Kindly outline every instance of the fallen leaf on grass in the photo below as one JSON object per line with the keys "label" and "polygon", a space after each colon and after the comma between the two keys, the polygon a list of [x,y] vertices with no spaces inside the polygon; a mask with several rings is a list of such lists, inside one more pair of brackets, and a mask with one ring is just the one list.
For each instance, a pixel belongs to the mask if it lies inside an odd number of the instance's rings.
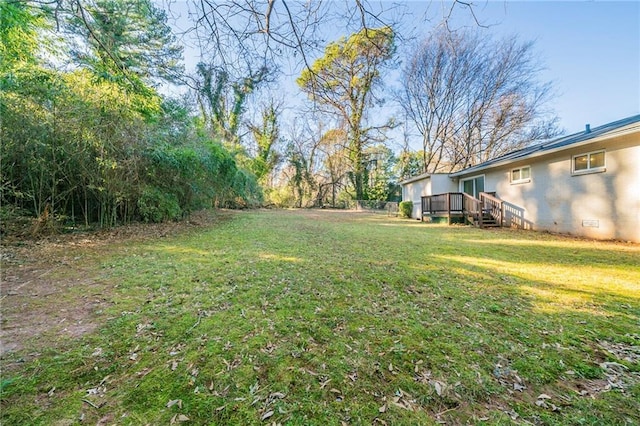
{"label": "fallen leaf on grass", "polygon": [[169,408],[175,405],[178,405],[179,408],[182,408],[182,400],[178,399],[174,399],[176,400],[170,400],[166,405],[167,408]]}
{"label": "fallen leaf on grass", "polygon": [[519,416],[519,415],[515,410],[511,409],[510,411],[503,411],[508,415],[509,415],[512,420],[517,420]]}
{"label": "fallen leaf on grass", "polygon": [[448,386],[447,384],[436,380],[431,381],[432,385],[433,385],[437,395],[440,396],[442,396]]}
{"label": "fallen leaf on grass", "polygon": [[401,389],[397,389],[393,397],[388,399],[389,403],[384,405],[385,410],[390,406],[395,406],[402,409],[410,411],[415,411],[416,407],[415,406],[416,402],[411,395],[405,392]]}
{"label": "fallen leaf on grass", "polygon": [[265,348],[260,349],[261,351],[261,352],[269,354],[273,353],[273,352],[277,347],[277,346],[270,342],[268,342]]}
{"label": "fallen leaf on grass", "polygon": [[182,422],[186,422],[190,420],[186,415],[182,414],[178,414],[174,415],[170,422],[170,424],[180,423]]}
{"label": "fallen leaf on grass", "polygon": [[536,402],[535,400],[535,405],[536,405],[543,408],[548,408],[555,412],[556,411],[560,411],[560,407],[559,407],[555,405],[550,402],[551,398],[549,395],[543,393],[538,396]]}
{"label": "fallen leaf on grass", "polygon": [[261,417],[261,421],[267,420],[269,418],[273,416],[275,412],[272,410],[267,411],[269,412],[264,413]]}
{"label": "fallen leaf on grass", "polygon": [[[413,411],[413,409],[411,406],[411,405],[406,404],[398,398],[394,398],[394,400],[391,401],[391,404],[402,409]],[[398,399],[397,402],[395,399]]]}
{"label": "fallen leaf on grass", "polygon": [[303,368],[299,368],[299,371],[302,373],[308,374],[315,377],[316,376],[319,374],[311,370]]}
{"label": "fallen leaf on grass", "polygon": [[151,372],[153,370],[150,368],[144,368],[144,369],[136,373],[137,376],[141,378],[145,376]]}
{"label": "fallen leaf on grass", "polygon": [[286,394],[279,392],[273,392],[275,393],[271,393],[268,397],[268,400],[283,399],[286,397]]}
{"label": "fallen leaf on grass", "polygon": [[91,388],[86,390],[87,395],[99,395],[104,396],[104,395],[106,392],[106,387],[104,386],[97,386],[99,387]]}

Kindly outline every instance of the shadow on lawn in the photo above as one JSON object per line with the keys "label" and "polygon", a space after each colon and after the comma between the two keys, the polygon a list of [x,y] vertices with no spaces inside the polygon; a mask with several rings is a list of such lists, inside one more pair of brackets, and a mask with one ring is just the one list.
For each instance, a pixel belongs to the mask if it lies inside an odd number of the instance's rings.
{"label": "shadow on lawn", "polygon": [[519,259],[530,259],[533,253],[536,259],[547,260],[551,263],[573,265],[577,263],[604,265],[613,263],[617,265],[624,264],[636,268],[640,273],[640,245],[586,240],[561,239],[557,240],[535,239],[510,239],[499,238],[495,239],[460,239],[461,242],[478,247],[484,248],[486,257],[512,261]]}
{"label": "shadow on lawn", "polygon": [[[507,294],[516,294],[529,300],[532,308],[547,312],[567,313],[571,311],[596,315],[622,315],[629,319],[637,321],[640,314],[640,292],[636,283],[629,280],[617,280],[609,275],[611,286],[607,286],[607,281],[593,276],[610,274],[610,271],[588,271],[593,275],[585,280],[572,280],[574,269],[566,266],[555,268],[545,265],[539,265],[539,275],[534,279],[518,272],[518,268],[521,264],[504,261],[500,262],[476,257],[450,256],[434,256],[445,267],[462,275],[473,275],[485,280],[485,286],[496,287]],[[564,270],[564,276],[559,279],[553,279],[553,272],[558,269]]]}

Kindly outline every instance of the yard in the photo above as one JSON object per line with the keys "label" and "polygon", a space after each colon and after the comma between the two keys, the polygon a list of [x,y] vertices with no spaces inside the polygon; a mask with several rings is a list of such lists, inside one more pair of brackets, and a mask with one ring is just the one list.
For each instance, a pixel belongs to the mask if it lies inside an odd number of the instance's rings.
{"label": "yard", "polygon": [[390,424],[638,424],[640,420],[640,245],[592,241],[532,232],[439,226],[373,214],[310,210],[286,211],[219,212],[196,225],[123,230],[97,236],[77,235],[35,243],[10,244],[3,248],[2,289],[2,385],[0,421],[3,425],[140,424],[288,424],[295,425]]}

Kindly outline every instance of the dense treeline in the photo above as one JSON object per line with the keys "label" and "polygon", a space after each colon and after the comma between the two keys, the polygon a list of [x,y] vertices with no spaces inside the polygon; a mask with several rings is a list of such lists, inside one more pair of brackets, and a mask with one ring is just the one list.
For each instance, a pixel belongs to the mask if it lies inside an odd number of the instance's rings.
{"label": "dense treeline", "polygon": [[[261,192],[253,174],[239,167],[233,155],[192,117],[187,106],[178,101],[162,98],[147,81],[127,69],[113,69],[108,61],[100,62],[99,56],[91,57],[91,66],[82,66],[80,59],[64,70],[55,64],[56,49],[68,47],[57,43],[52,32],[46,30],[52,23],[45,11],[33,9],[21,2],[1,3],[0,125],[2,169],[0,177],[1,199],[4,213],[16,206],[38,217],[49,227],[61,221],[105,227],[134,220],[157,221],[176,219],[192,210],[212,206],[236,206],[260,203]],[[68,55],[66,59],[80,56]]]}
{"label": "dense treeline", "polygon": [[[530,43],[520,43],[516,37],[495,41],[476,31],[452,32],[447,25],[436,27],[417,45],[408,47],[393,20],[402,15],[399,5],[381,11],[360,1],[355,12],[348,1],[343,8],[330,1],[282,3],[264,0],[222,0],[214,2],[177,2],[174,18],[187,11],[189,30],[181,36],[199,47],[199,63],[185,72],[181,46],[168,23],[167,12],[154,0],[7,0],[0,3],[0,127],[1,149],[0,197],[2,218],[16,209],[38,219],[39,227],[67,222],[76,225],[108,227],[135,220],[158,222],[180,218],[193,210],[208,206],[348,207],[356,200],[400,201],[399,180],[422,173],[460,170],[556,133],[555,116],[544,107],[551,96],[551,87],[536,80],[540,69]],[[284,70],[298,74],[299,99],[288,98]],[[159,89],[176,88],[185,95],[179,101],[160,94]],[[396,91],[388,80],[394,69],[401,71]],[[344,28],[348,34],[326,34],[326,28]]]}

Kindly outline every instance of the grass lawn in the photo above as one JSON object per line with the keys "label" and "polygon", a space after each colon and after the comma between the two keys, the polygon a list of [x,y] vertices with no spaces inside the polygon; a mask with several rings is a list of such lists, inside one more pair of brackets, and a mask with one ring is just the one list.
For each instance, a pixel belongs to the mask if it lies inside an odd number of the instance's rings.
{"label": "grass lawn", "polygon": [[[68,283],[51,298],[26,297],[17,305],[17,295],[3,292],[3,309],[20,309],[25,316],[42,309],[100,300],[82,321],[95,323],[90,331],[70,337],[58,328],[43,329],[2,357],[1,423],[5,425],[142,424],[224,425],[229,424],[337,425],[348,424],[640,424],[640,245],[582,240],[539,233],[432,225],[380,215],[323,211],[254,211],[224,213],[216,224],[161,238],[142,240],[114,240],[95,247],[63,246],[53,253],[66,261],[47,275],[48,281]],[[17,326],[3,318],[3,328]]]}

